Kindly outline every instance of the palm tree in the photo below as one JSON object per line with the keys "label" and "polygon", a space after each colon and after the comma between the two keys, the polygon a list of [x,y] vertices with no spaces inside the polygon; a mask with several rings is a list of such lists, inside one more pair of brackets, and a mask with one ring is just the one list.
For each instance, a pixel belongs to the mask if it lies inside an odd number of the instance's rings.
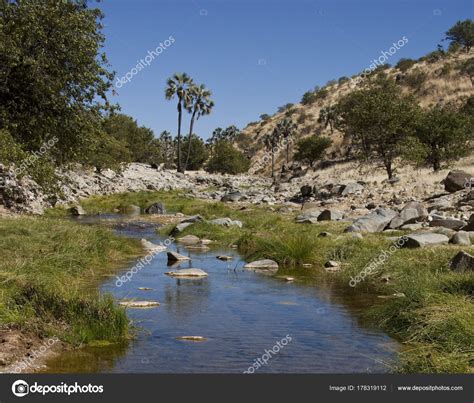
{"label": "palm tree", "polygon": [[264,144],[267,149],[271,152],[271,177],[275,179],[274,168],[274,160],[275,150],[278,146],[278,143],[280,139],[280,132],[275,128],[271,133],[267,133],[264,137]]}
{"label": "palm tree", "polygon": [[191,101],[191,90],[194,85],[192,78],[185,73],[175,73],[172,77],[167,80],[167,86],[165,90],[165,95],[166,99],[170,100],[177,96],[178,100],[177,106],[178,114],[178,122],[177,145],[177,172],[183,172],[181,165],[181,133],[182,111],[183,107],[187,108]]}
{"label": "palm tree", "polygon": [[186,109],[191,115],[190,126],[188,138],[188,147],[186,159],[184,166],[184,170],[186,170],[188,163],[191,151],[191,142],[193,130],[194,123],[195,119],[198,120],[202,116],[210,114],[215,103],[209,97],[213,94],[202,84],[198,86],[193,86],[190,91],[191,99]]}
{"label": "palm tree", "polygon": [[174,148],[173,139],[170,132],[169,132],[165,130],[161,133],[159,138],[160,146],[162,151],[162,155],[165,166],[165,167],[169,169],[173,160],[174,152]]}
{"label": "palm tree", "polygon": [[239,129],[234,125],[230,125],[232,126],[227,127],[222,134],[224,139],[225,140],[231,143],[233,143],[236,139],[240,133]]}
{"label": "palm tree", "polygon": [[279,136],[286,140],[286,163],[289,164],[289,148],[291,139],[293,138],[297,127],[295,123],[291,119],[287,117],[279,121],[276,126],[276,130],[279,132]]}
{"label": "palm tree", "polygon": [[337,114],[335,106],[328,106],[321,109],[320,114],[318,120],[319,123],[323,123],[325,128],[329,125],[331,132],[332,135],[333,133],[333,128],[337,118]]}

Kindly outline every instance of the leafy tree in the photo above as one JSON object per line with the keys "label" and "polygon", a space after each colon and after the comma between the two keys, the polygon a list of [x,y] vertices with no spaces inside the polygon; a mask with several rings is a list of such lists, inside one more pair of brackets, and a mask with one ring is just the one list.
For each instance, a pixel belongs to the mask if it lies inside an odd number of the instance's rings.
{"label": "leafy tree", "polygon": [[384,167],[390,180],[393,176],[393,162],[401,153],[401,146],[408,136],[413,135],[415,131],[415,119],[417,115],[418,107],[412,96],[403,94],[398,86],[392,80],[379,78],[372,83],[370,87],[354,91],[341,99],[337,106],[336,127],[344,133],[351,141],[353,150],[360,159],[367,163],[374,163]]}
{"label": "leafy tree", "polygon": [[247,172],[250,166],[250,161],[245,157],[243,153],[237,150],[230,142],[221,139],[215,146],[214,153],[207,165],[206,171],[232,174],[238,174],[243,172]]}
{"label": "leafy tree", "polygon": [[474,23],[472,19],[467,19],[463,21],[459,21],[446,32],[446,39],[461,46],[468,54],[474,43]]}
{"label": "leafy tree", "polygon": [[[203,140],[195,134],[193,134],[191,140],[191,150],[190,157],[188,161],[188,170],[198,170],[202,168],[204,164],[207,160],[209,156],[208,151]],[[188,142],[188,136],[183,137],[183,141]],[[185,161],[181,161],[181,166],[184,166]],[[184,154],[181,155],[182,160],[184,160]]]}
{"label": "leafy tree", "polygon": [[260,118],[262,121],[266,121],[270,119],[272,117],[268,114],[262,114],[261,113]]}
{"label": "leafy tree", "polygon": [[286,163],[289,164],[289,154],[290,144],[294,137],[297,127],[295,123],[289,118],[285,118],[277,122],[276,129],[281,139],[285,140],[286,144]]}
{"label": "leafy tree", "polygon": [[401,58],[395,66],[395,68],[399,69],[401,72],[405,72],[413,66],[416,62],[415,60],[407,58]]}
{"label": "leafy tree", "polygon": [[191,142],[193,130],[194,123],[195,119],[198,120],[202,116],[210,114],[214,105],[214,102],[210,100],[211,92],[202,84],[198,86],[193,86],[191,90],[191,100],[187,108],[188,112],[191,113],[190,127],[188,137],[188,147],[186,159],[184,166],[184,170],[186,170],[189,161],[191,149]]}
{"label": "leafy tree", "polygon": [[317,160],[322,158],[326,149],[331,145],[331,140],[327,138],[316,136],[311,136],[299,140],[296,146],[297,150],[294,156],[295,160],[309,163],[312,168],[314,164]]}
{"label": "leafy tree", "polygon": [[184,172],[182,163],[184,162],[181,156],[181,134],[182,116],[183,108],[188,108],[191,102],[192,96],[192,89],[194,85],[192,78],[185,73],[175,73],[172,77],[167,80],[167,86],[165,90],[165,97],[169,100],[177,98],[178,123],[177,144],[177,172]]}
{"label": "leafy tree", "polygon": [[281,137],[281,135],[279,131],[275,128],[271,133],[267,133],[264,137],[264,144],[267,150],[270,151],[271,155],[271,177],[274,178],[275,176],[274,172],[275,158],[275,154],[278,149],[279,144]]}
{"label": "leafy tree", "polygon": [[469,142],[472,138],[472,127],[469,118],[456,110],[452,107],[448,106],[444,107],[437,106],[425,112],[422,112],[416,128],[415,137],[418,141],[421,152],[418,153],[423,157],[423,162],[431,166],[435,172],[441,169],[443,163],[450,163],[455,161],[464,156],[468,155],[470,151]]}
{"label": "leafy tree", "polygon": [[467,60],[460,66],[460,69],[461,73],[467,75],[470,79],[472,84],[473,83],[474,85],[474,58],[471,58]]}
{"label": "leafy tree", "polygon": [[318,122],[323,124],[325,128],[330,127],[331,133],[333,133],[333,127],[335,123],[337,117],[336,108],[333,106],[329,106],[322,108],[319,115]]}
{"label": "leafy tree", "polygon": [[278,113],[281,113],[286,111],[295,105],[292,103],[288,103],[282,106],[277,108]]}
{"label": "leafy tree", "polygon": [[0,129],[7,129],[25,151],[35,151],[47,140],[57,136],[58,140],[51,154],[57,163],[86,160],[88,146],[94,143],[94,136],[99,134],[102,112],[111,108],[107,101],[106,93],[112,86],[113,74],[107,70],[107,57],[100,51],[104,43],[101,20],[103,16],[99,8],[88,8],[86,1],[74,0],[64,1],[0,0]]}
{"label": "leafy tree", "polygon": [[91,147],[91,151],[88,155],[87,163],[95,167],[99,173],[104,169],[109,168],[115,170],[120,170],[122,166],[122,162],[132,162],[132,155],[123,142],[103,132],[102,131],[99,135],[95,136]]}

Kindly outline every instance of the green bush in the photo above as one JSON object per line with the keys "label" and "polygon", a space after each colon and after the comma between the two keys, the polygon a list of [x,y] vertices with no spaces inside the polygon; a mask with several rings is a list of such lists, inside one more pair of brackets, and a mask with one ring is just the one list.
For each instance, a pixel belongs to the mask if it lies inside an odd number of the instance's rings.
{"label": "green bush", "polygon": [[213,155],[209,162],[208,162],[206,170],[210,172],[215,172],[232,174],[236,174],[244,172],[247,172],[250,166],[250,161],[239,151],[226,141],[220,141],[215,146]]}
{"label": "green bush", "polygon": [[405,72],[413,66],[416,62],[415,60],[406,58],[401,58],[395,66],[398,69],[402,72]]}
{"label": "green bush", "polygon": [[322,158],[324,152],[331,144],[331,140],[327,138],[320,137],[314,136],[301,139],[297,142],[297,150],[294,157],[296,161],[308,162],[312,168],[314,162]]}

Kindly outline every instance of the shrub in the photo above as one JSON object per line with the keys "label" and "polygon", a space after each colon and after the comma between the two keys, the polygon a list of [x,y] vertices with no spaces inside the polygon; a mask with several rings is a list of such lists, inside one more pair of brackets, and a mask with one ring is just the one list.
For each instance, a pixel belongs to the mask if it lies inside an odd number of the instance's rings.
{"label": "shrub", "polygon": [[404,83],[416,91],[419,91],[424,82],[426,81],[427,77],[426,73],[425,73],[418,69],[416,69],[405,77],[404,79]]}
{"label": "shrub", "polygon": [[348,81],[350,80],[347,76],[343,76],[339,78],[338,81],[339,84],[343,84],[343,83]]}
{"label": "shrub", "polygon": [[243,153],[239,151],[226,141],[219,141],[214,148],[214,153],[207,165],[206,170],[210,172],[215,172],[232,174],[236,174],[244,172],[247,172],[250,166],[250,161],[245,157]]}
{"label": "shrub", "polygon": [[413,66],[416,62],[415,60],[406,58],[401,58],[395,66],[398,69],[402,72],[405,72]]}
{"label": "shrub", "polygon": [[331,144],[331,140],[327,138],[319,137],[315,136],[311,136],[306,138],[300,139],[297,143],[297,150],[293,158],[297,161],[308,162],[312,168],[314,163],[322,157],[325,151]]}
{"label": "shrub", "polygon": [[[209,154],[205,144],[203,140],[199,137],[197,135],[193,134],[191,138],[191,150],[188,161],[187,166],[187,170],[197,170],[201,169],[208,158]],[[186,148],[186,152],[181,152],[181,166],[185,166],[186,159],[187,155],[188,139],[189,136],[184,136],[183,139],[183,143]]]}
{"label": "shrub", "polygon": [[260,118],[262,121],[266,121],[270,119],[272,117],[268,114],[262,114],[261,113]]}

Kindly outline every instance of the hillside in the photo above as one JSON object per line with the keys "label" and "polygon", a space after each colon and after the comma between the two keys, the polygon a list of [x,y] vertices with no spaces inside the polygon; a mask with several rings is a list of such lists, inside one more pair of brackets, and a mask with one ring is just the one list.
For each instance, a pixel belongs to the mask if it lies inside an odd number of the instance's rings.
{"label": "hillside", "polygon": [[[453,102],[461,104],[469,97],[474,95],[472,68],[474,57],[472,53],[459,52],[449,53],[434,52],[413,62],[400,63],[393,67],[376,69],[375,73],[382,70],[399,84],[404,92],[414,94],[420,106],[424,108],[438,104],[444,104]],[[328,159],[338,160],[347,155],[348,145],[341,133],[335,129],[331,134],[331,129],[318,122],[321,109],[335,104],[344,96],[365,83],[369,79],[365,78],[361,83],[356,84],[346,77],[342,77],[338,80],[331,81],[318,91],[312,93],[313,98],[312,102],[296,104],[263,120],[248,124],[243,130],[238,143],[240,148],[246,152],[252,159],[252,166],[256,167],[265,152],[262,139],[265,134],[271,132],[278,121],[289,116],[297,126],[295,142],[301,138],[313,135],[318,135],[330,137],[333,143],[326,155]],[[284,150],[281,150],[276,157],[276,166],[279,170],[284,160]],[[256,171],[260,173],[269,173],[270,169],[267,163],[264,168]],[[467,71],[465,65],[470,62],[471,77]]]}

